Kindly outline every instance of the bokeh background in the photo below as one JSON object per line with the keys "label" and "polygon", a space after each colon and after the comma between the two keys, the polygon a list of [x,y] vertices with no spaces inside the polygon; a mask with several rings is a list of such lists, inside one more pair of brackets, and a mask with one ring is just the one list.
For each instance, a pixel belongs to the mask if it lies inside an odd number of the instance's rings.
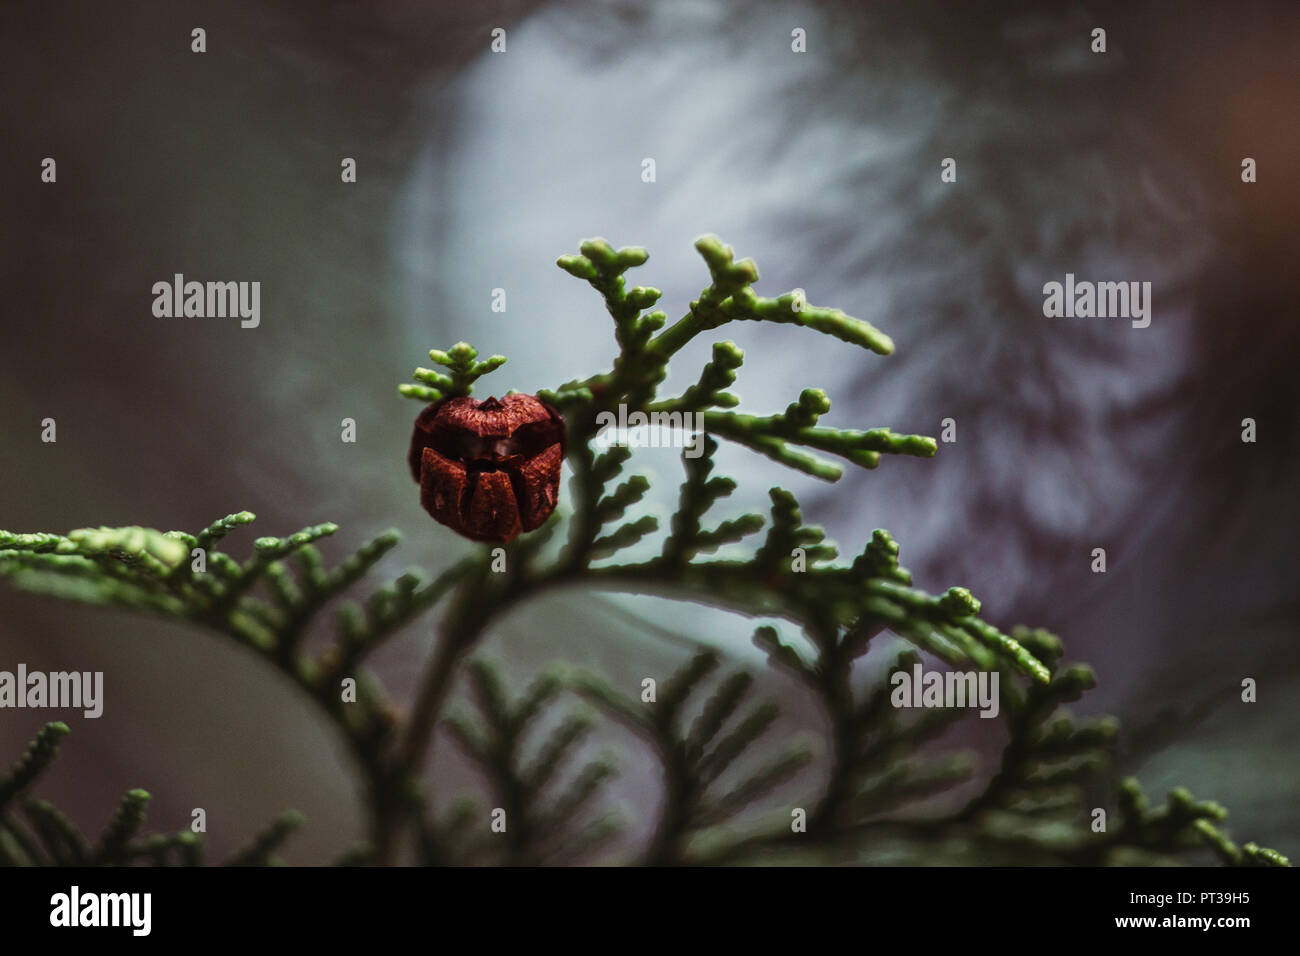
{"label": "bokeh background", "polygon": [[[343,527],[324,550],[335,558],[391,525],[407,536],[380,571],[446,567],[470,547],[424,515],[403,459],[416,406],[394,391],[429,350],[463,339],[511,358],[498,387],[534,391],[608,366],[613,335],[595,294],[552,264],[588,235],[650,248],[636,281],[661,287],[672,318],[708,279],[691,240],[712,231],[759,264],[764,295],[794,288],[880,325],[898,345],[887,360],[790,328],[725,329],[748,353],[737,388],[752,411],[779,411],[805,386],[823,386],[836,404],[826,423],[934,434],[952,417],[959,437],[932,461],[900,459],[827,486],[728,448],[719,467],[743,478],[734,510],[762,507],[769,485],[782,482],[849,552],[876,526],[891,530],[921,587],[970,586],[996,624],[1034,623],[1062,634],[1071,658],[1094,663],[1101,683],[1076,709],[1118,714],[1126,730],[1115,766],[1159,793],[1178,782],[1230,806],[1235,835],[1300,852],[1298,579],[1297,190],[1300,24],[1294,3],[865,4],[688,2],[261,2],[13,3],[0,30],[4,316],[0,328],[0,527],[24,532],[120,523],[194,530],[233,510],[256,511],[258,534],[283,534],[326,519]],[[47,717],[66,718],[74,730],[41,792],[94,832],[129,786],[152,791],[151,829],[181,829],[204,806],[211,850],[222,855],[290,805],[309,819],[285,852],[291,863],[324,863],[364,833],[358,779],[310,704],[246,652],[211,634],[155,621],[0,592],[0,668],[104,670],[105,716],[0,711],[0,754],[14,755]],[[525,606],[501,621],[484,646],[521,683],[552,659],[592,666],[632,688],[708,643],[753,666],[752,621],[661,600],[598,598],[571,591]],[[1153,282],[1154,321],[1141,331],[1120,320],[1044,319],[1041,284],[1064,277]],[[151,285],[178,272],[199,280],[260,280],[262,323],[153,317]],[[595,743],[627,754],[611,799],[635,820],[618,853],[635,849],[659,800],[653,764],[612,728]],[[407,629],[375,662],[390,691],[403,702],[434,637],[428,619]],[[761,674],[759,689],[787,703],[777,738],[818,727],[818,714],[776,675]],[[483,786],[450,743],[440,742],[432,772],[443,795]],[[679,477],[670,453],[646,455],[666,515]],[[669,385],[692,383],[712,339],[700,337]],[[1258,703],[1238,702],[1242,677],[1259,681]],[[958,184],[939,182],[942,158],[958,159]],[[1089,572],[1091,548],[1107,548],[1108,573]],[[43,157],[58,159],[57,185],[39,182]],[[507,53],[489,53],[490,30],[507,29]],[[358,182],[340,183],[341,158],[357,159]],[[1088,52],[1095,26],[1107,29],[1108,53]],[[193,27],[207,30],[207,54],[189,52]],[[790,53],[792,28],[807,30],[808,53]],[[1257,419],[1258,443],[1240,442],[1242,418]],[[341,418],[357,420],[357,443],[339,441]],[[1240,182],[1244,156],[1257,159],[1258,183]],[[44,417],[57,419],[57,444],[39,441]],[[641,182],[642,158],[656,159],[657,183]],[[494,287],[507,289],[507,312],[490,311]]]}

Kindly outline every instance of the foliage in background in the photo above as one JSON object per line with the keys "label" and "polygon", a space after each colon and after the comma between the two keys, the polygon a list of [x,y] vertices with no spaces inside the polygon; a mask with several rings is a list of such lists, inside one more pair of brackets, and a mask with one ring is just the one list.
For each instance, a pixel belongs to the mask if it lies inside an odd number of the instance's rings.
{"label": "foliage in background", "polygon": [[[216,629],[257,653],[304,689],[338,730],[367,782],[370,841],[342,852],[339,862],[556,863],[595,860],[624,822],[601,808],[600,795],[617,770],[613,759],[586,756],[584,744],[600,714],[631,729],[661,765],[661,813],[638,862],[662,864],[849,859],[878,839],[904,837],[920,861],[936,846],[963,848],[969,862],[1150,863],[1205,845],[1227,864],[1286,864],[1275,851],[1233,843],[1217,825],[1226,811],[1177,789],[1155,810],[1132,780],[1112,796],[1112,821],[1095,833],[1085,787],[1099,781],[1117,725],[1108,718],[1076,721],[1061,708],[1094,685],[1090,668],[1064,664],[1060,640],[1039,629],[1000,630],[980,617],[980,603],[963,587],[933,595],[914,587],[891,535],[880,529],[846,562],[819,527],[805,524],[794,494],[772,487],[770,514],[713,515],[737,484],[712,472],[717,439],[732,441],[808,475],[834,482],[846,464],[873,469],[887,453],[931,457],[937,445],[928,437],[821,426],[831,404],[822,390],[807,388],[777,415],[739,413],[732,386],[745,356],[733,342],[717,342],[696,383],[676,395],[659,395],[673,357],[696,336],[737,320],[799,325],[883,356],[893,351],[889,338],[859,318],[808,304],[798,292],[765,299],[752,291],[758,270],[711,235],[696,242],[712,279],[680,320],[668,325],[655,288],[626,285],[625,272],[646,262],[647,252],[591,239],[557,264],[598,290],[614,323],[618,352],[609,370],[540,394],[565,413],[572,480],[568,511],[507,546],[502,572],[487,545],[434,578],[411,570],[359,602],[343,596],[400,538],[389,530],[330,569],[315,543],[338,529],[327,522],[283,538],[259,537],[243,561],[215,547],[254,515],[234,513],[196,534],[129,528],[82,529],[65,535],[0,533],[0,576],[22,589],[78,601],[150,612]],[[771,700],[751,700],[752,675],[723,669],[718,653],[699,653],[662,685],[652,704],[592,673],[557,664],[512,698],[497,665],[472,653],[495,618],[547,588],[572,586],[676,597],[786,624],[757,628],[755,644],[822,705],[830,770],[823,781],[807,780],[811,751],[800,741],[768,744],[780,708]],[[199,863],[201,844],[194,834],[139,838],[148,794],[132,790],[93,846],[50,804],[22,797],[52,758],[66,726],[50,723],[0,785],[0,863]],[[1007,740],[1000,765],[977,795],[952,814],[917,814],[915,805],[972,777],[973,764],[963,753],[932,755],[933,744],[967,712],[957,708],[901,713],[889,703],[889,675],[919,662],[919,650],[950,666],[999,672]],[[701,414],[707,435],[700,458],[683,457],[684,473],[669,528],[637,510],[651,487],[645,474],[623,475],[631,449],[594,447],[602,415],[622,407],[650,415]],[[442,603],[437,642],[408,715],[400,714],[364,660],[401,627]],[[506,810],[506,832],[492,832],[487,810],[470,798],[436,814],[424,771],[439,729],[482,767],[493,789],[488,805]],[[420,368],[400,392],[425,403],[472,392],[475,380],[505,363],[462,344],[429,355],[444,371]],[[882,631],[911,643],[869,694],[854,692],[853,670]],[[299,820],[287,813],[231,862],[265,863]],[[334,611],[333,638],[317,653],[304,647],[326,604]],[[762,798],[798,789],[783,812],[756,810]],[[450,705],[449,688],[463,669],[471,699]],[[790,807],[807,808],[806,830],[792,829]],[[356,681],[355,701],[343,699],[347,681]]]}

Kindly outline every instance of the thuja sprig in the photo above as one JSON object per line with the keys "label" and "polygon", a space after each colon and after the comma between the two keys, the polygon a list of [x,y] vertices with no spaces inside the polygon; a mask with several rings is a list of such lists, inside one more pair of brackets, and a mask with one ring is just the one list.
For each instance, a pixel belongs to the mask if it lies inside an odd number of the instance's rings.
{"label": "thuja sprig", "polygon": [[667,315],[661,311],[641,312],[657,302],[662,294],[657,288],[637,286],[627,290],[623,274],[631,268],[645,264],[650,254],[642,247],[629,247],[616,250],[604,239],[597,238],[583,241],[579,254],[559,257],[556,264],[570,274],[587,281],[600,293],[615,324],[616,341],[620,347],[620,357],[636,355],[643,352],[653,333],[663,326]]}
{"label": "thuja sprig", "polygon": [[[88,841],[79,828],[50,802],[29,796],[22,801],[23,821],[8,810],[12,800],[28,791],[56,756],[59,741],[70,732],[64,723],[45,724],[31,743],[24,757],[0,779],[0,865],[120,866],[143,860],[159,865],[173,864],[199,865],[203,858],[203,838],[192,832],[140,836],[151,795],[142,788],[127,791],[97,841]],[[262,864],[274,862],[270,854],[303,822],[297,811],[289,811],[228,862]]]}
{"label": "thuja sprig", "polygon": [[740,403],[739,396],[725,390],[735,383],[737,371],[743,364],[744,351],[730,341],[714,343],[711,360],[702,368],[698,381],[677,398],[651,404],[649,412],[696,411],[717,407],[730,409]]}
{"label": "thuja sprig", "polygon": [[948,663],[988,667],[1001,660],[1038,682],[1048,680],[1048,670],[1028,648],[978,617],[979,603],[965,588],[951,588],[938,597],[911,586],[911,575],[897,563],[897,546],[885,531],[878,531],[861,555],[850,564],[830,564],[838,552],[820,527],[805,524],[795,496],[781,488],[772,489],[771,517],[765,539],[749,559],[700,560],[699,556],[760,530],[765,525],[761,515],[747,514],[725,520],[710,530],[704,530],[703,517],[735,487],[731,479],[711,476],[714,443],[708,438],[699,458],[682,457],[687,472],[672,525],[659,556],[642,562],[590,568],[586,575],[593,582],[632,591],[681,591],[700,601],[748,613],[777,615],[799,623],[816,623],[824,643],[846,642],[856,655],[866,647],[854,636],[888,627]]}
{"label": "thuja sprig", "polygon": [[31,786],[50,764],[56,756],[62,740],[69,732],[67,725],[61,722],[52,722],[45,725],[29,745],[26,752],[19,760],[0,780],[0,813],[4,812],[10,801]]}
{"label": "thuja sprig", "polygon": [[[841,476],[841,468],[804,450],[828,452],[867,469],[877,466],[881,453],[932,456],[938,446],[925,436],[897,435],[885,427],[866,430],[826,428],[817,423],[830,409],[829,398],[819,389],[807,389],[782,414],[763,417],[727,411],[739,404],[739,397],[729,391],[743,362],[743,352],[731,342],[717,342],[697,382],[676,398],[654,400],[657,387],[666,377],[671,357],[695,335],[735,320],[787,322],[820,331],[883,355],[892,351],[892,343],[869,324],[837,310],[812,308],[796,292],[776,299],[759,298],[749,288],[759,276],[751,259],[736,261],[730,248],[708,235],[695,243],[713,280],[679,322],[665,329],[663,312],[641,313],[661,297],[657,289],[639,286],[627,290],[624,273],[649,259],[639,246],[616,250],[602,238],[583,242],[579,254],[561,257],[557,263],[567,272],[588,282],[600,293],[614,322],[618,354],[610,370],[538,395],[561,406],[569,417],[571,458],[574,466],[574,533],[571,537],[570,565],[592,556],[592,543],[602,540],[602,556],[636,541],[656,528],[649,515],[602,538],[602,526],[609,519],[601,507],[610,475],[600,474],[587,447],[599,427],[599,412],[623,405],[627,411],[644,413],[651,422],[668,423],[685,413],[702,412],[706,432],[738,443],[796,469],[832,481]],[[760,519],[747,514],[719,528],[724,540],[701,542],[706,548],[733,542],[756,530]],[[674,529],[666,557],[677,559],[684,538]],[[692,517],[680,510],[674,523],[690,526]],[[683,506],[703,503],[683,497]],[[718,479],[712,487],[719,488],[731,479]]]}
{"label": "thuja sprig", "polygon": [[426,402],[434,402],[442,399],[470,395],[473,389],[473,383],[480,377],[504,365],[507,360],[505,356],[494,355],[480,362],[475,361],[479,352],[466,342],[459,342],[447,351],[431,350],[428,355],[434,363],[449,370],[445,373],[422,367],[415,370],[413,376],[419,384],[402,384],[398,391],[404,396]]}
{"label": "thuja sprig", "polygon": [[1139,852],[1147,854],[1169,854],[1199,846],[1208,847],[1223,864],[1231,866],[1290,866],[1289,860],[1277,851],[1249,843],[1238,847],[1218,825],[1228,816],[1227,810],[1216,802],[1196,800],[1186,788],[1178,787],[1170,791],[1163,806],[1152,808],[1137,779],[1127,778],[1121,782],[1117,795],[1121,817],[1120,825],[1108,841],[1105,852],[1112,854]]}
{"label": "thuja sprig", "polygon": [[707,235],[696,240],[695,247],[707,264],[712,282],[691,305],[687,315],[659,335],[649,346],[649,350],[664,356],[671,356],[697,334],[735,320],[765,321],[790,324],[808,328],[883,355],[893,352],[893,341],[866,321],[848,315],[839,309],[816,307],[808,304],[801,293],[794,291],[775,298],[760,297],[749,288],[759,277],[756,265],[749,259],[735,261],[732,250],[715,236]]}
{"label": "thuja sprig", "polygon": [[[635,409],[670,410],[675,407],[695,409],[707,404],[730,407],[737,403],[721,390],[732,383],[744,354],[731,343],[715,344],[713,361],[703,369],[700,382],[678,400],[652,406],[656,387],[666,378],[669,360],[696,335],[734,321],[767,321],[807,327],[885,356],[892,352],[893,342],[869,324],[839,310],[811,307],[797,291],[773,299],[758,296],[749,288],[758,278],[758,269],[750,259],[735,261],[732,250],[714,236],[704,236],[695,243],[710,272],[711,281],[678,322],[666,328],[663,311],[641,312],[661,298],[658,288],[639,286],[627,290],[623,273],[646,262],[649,256],[640,246],[616,250],[603,238],[582,242],[579,254],[560,257],[557,264],[570,274],[588,281],[602,296],[614,321],[618,354],[610,371],[538,394],[563,408],[578,410],[584,405],[607,408],[622,402]],[[932,443],[919,440],[886,449],[911,454],[933,454]],[[735,429],[748,434],[749,422]]]}
{"label": "thuja sprig", "polygon": [[374,593],[363,612],[346,604],[341,612],[340,638],[330,652],[315,658],[298,653],[298,643],[307,624],[328,602],[355,582],[399,542],[400,534],[392,529],[374,538],[332,569],[326,569],[315,543],[338,530],[332,522],[311,526],[286,537],[263,536],[253,541],[253,555],[241,561],[213,546],[233,530],[250,524],[255,516],[245,511],[227,516],[197,534],[134,528],[83,529],[60,535],[23,536],[0,532],[0,574],[21,589],[87,602],[155,612],[213,627],[273,660],[307,688],[318,692],[323,662],[336,659],[359,660],[404,621],[440,598],[455,580],[457,568],[421,587],[422,575],[414,570]]}
{"label": "thuja sprig", "polygon": [[742,717],[739,712],[752,686],[752,676],[740,670],[720,680],[691,722],[684,715],[706,679],[721,663],[717,653],[702,652],[683,665],[665,684],[653,702],[634,701],[591,672],[576,670],[566,673],[565,684],[643,738],[652,747],[662,767],[666,805],[643,860],[650,865],[668,865],[695,862],[690,846],[693,839],[713,826],[727,822],[747,806],[790,780],[811,760],[811,751],[801,743],[793,744],[725,788],[716,783],[767,730],[779,714],[779,707],[772,701],[760,703]]}
{"label": "thuja sprig", "polygon": [[144,822],[147,806],[152,796],[147,791],[137,788],[127,792],[97,845],[93,858],[95,862],[110,865],[118,865],[128,861],[130,844]]}
{"label": "thuja sprig", "polygon": [[[615,773],[613,759],[602,756],[579,765],[577,771],[564,775],[565,764],[577,763],[579,749],[594,727],[592,715],[581,711],[564,715],[535,747],[525,739],[543,712],[553,705],[564,688],[555,673],[542,673],[515,702],[510,700],[498,665],[478,656],[466,665],[477,717],[464,708],[453,709],[444,719],[444,726],[466,754],[477,763],[492,782],[506,825],[504,840],[497,841],[500,861],[514,865],[544,863],[549,865],[583,858],[619,833],[619,822],[607,814],[590,815],[591,806]],[[455,845],[454,822],[430,834],[427,850],[445,858]],[[480,841],[478,849],[491,850],[490,841]]]}
{"label": "thuja sprig", "polygon": [[679,568],[700,553],[709,553],[726,544],[735,542],[759,530],[763,523],[761,515],[747,514],[721,523],[714,529],[707,531],[702,528],[701,519],[719,500],[730,495],[736,489],[736,483],[732,478],[711,475],[716,444],[711,437],[705,436],[702,453],[697,459],[683,455],[686,477],[682,484],[670,534],[664,541],[659,563],[668,567]]}
{"label": "thuja sprig", "polygon": [[[55,597],[163,615],[215,629],[259,654],[286,674],[320,705],[340,730],[377,791],[398,786],[384,760],[392,737],[395,711],[374,675],[364,669],[364,660],[409,620],[433,605],[480,564],[477,559],[463,561],[430,580],[418,570],[407,571],[362,602],[345,601],[338,607],[336,638],[315,654],[303,651],[303,636],[329,603],[356,582],[399,542],[400,534],[390,530],[374,538],[333,568],[327,568],[316,543],[338,530],[332,523],[321,523],[284,537],[264,536],[253,541],[253,554],[242,561],[215,546],[229,534],[254,522],[254,514],[244,511],[226,516],[196,534],[135,528],[82,529],[63,535],[21,535],[0,531],[0,575],[18,588]],[[152,847],[151,853],[190,853],[185,841]],[[342,683],[355,680],[355,697],[344,697]]]}
{"label": "thuja sprig", "polygon": [[302,826],[304,819],[298,811],[287,811],[275,820],[264,830],[255,836],[249,844],[237,852],[226,862],[226,866],[260,866],[277,865],[282,862],[275,852],[288,838],[294,832]]}

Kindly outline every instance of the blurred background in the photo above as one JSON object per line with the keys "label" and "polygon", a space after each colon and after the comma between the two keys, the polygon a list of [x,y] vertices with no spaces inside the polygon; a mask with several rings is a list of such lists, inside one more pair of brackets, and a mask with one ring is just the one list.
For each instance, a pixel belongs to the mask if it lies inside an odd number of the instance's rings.
{"label": "blurred background", "polygon": [[[691,241],[710,231],[759,264],[762,295],[803,287],[811,300],[871,320],[895,339],[896,354],[884,359],[793,328],[737,326],[699,339],[679,358],[669,389],[693,383],[714,339],[731,338],[747,350],[737,388],[750,412],[778,412],[806,386],[824,387],[835,405],[823,423],[937,435],[950,417],[958,434],[932,461],[897,459],[829,486],[727,447],[719,469],[742,477],[734,512],[765,507],[767,487],[781,482],[851,555],[875,527],[889,528],[921,587],[970,586],[991,622],[1049,627],[1101,681],[1076,710],[1118,714],[1126,728],[1115,771],[1137,774],[1155,795],[1178,783],[1229,806],[1234,835],[1300,853],[1298,514],[1297,131],[1300,12],[1293,3],[902,4],[675,2],[181,2],[10,4],[0,36],[4,319],[0,325],[0,527],[21,532],[125,524],[194,530],[234,510],[256,511],[256,528],[226,542],[242,558],[255,538],[330,519],[342,529],[323,549],[336,559],[390,525],[407,536],[379,571],[445,567],[471,547],[424,515],[404,461],[416,405],[395,392],[429,350],[462,340],[511,357],[490,386],[532,391],[608,367],[613,333],[596,294],[553,266],[587,236],[651,250],[632,281],[661,287],[672,319],[708,281]],[[150,829],[180,829],[204,806],[211,850],[220,857],[290,805],[309,819],[284,854],[293,863],[325,863],[365,831],[357,776],[312,705],[244,650],[204,631],[0,591],[0,668],[104,670],[105,716],[0,710],[0,760],[10,761],[45,719],[67,719],[74,731],[40,792],[96,832],[129,786],[151,790]],[[751,621],[672,602],[566,592],[511,612],[483,645],[520,684],[553,659],[591,666],[628,688],[675,668],[695,642],[756,667]],[[195,280],[261,281],[261,324],[153,317],[151,285],[180,272]],[[1153,322],[1043,318],[1041,286],[1069,272],[1082,279],[1152,282]],[[654,764],[611,728],[595,744],[626,753],[610,802],[628,807],[634,823],[613,858],[638,846],[659,799]],[[389,690],[404,704],[434,635],[426,618],[406,630],[374,662]],[[780,675],[760,671],[759,690],[787,707],[773,741],[819,726],[819,715]],[[483,787],[451,743],[440,741],[432,772],[444,797]],[[679,471],[670,452],[645,454],[663,515],[675,501]],[[1238,701],[1242,677],[1259,682],[1258,703]],[[1090,573],[1092,548],[1107,549],[1108,573]],[[40,183],[42,158],[57,159],[57,184]],[[957,184],[939,182],[943,158],[957,159]],[[340,182],[342,158],[356,158],[357,183]],[[357,443],[339,441],[342,418],[356,419]],[[1089,52],[1094,27],[1107,30],[1107,53]],[[1241,182],[1242,158],[1257,160],[1258,183]],[[494,27],[506,29],[506,53],[488,52]],[[807,54],[790,52],[793,28],[807,31]],[[189,51],[194,27],[206,29],[207,53]],[[40,442],[45,417],[57,420],[57,444]],[[1244,417],[1257,420],[1258,442],[1240,441]],[[507,311],[490,310],[496,287],[507,290]],[[645,157],[656,160],[656,183],[641,181]]]}

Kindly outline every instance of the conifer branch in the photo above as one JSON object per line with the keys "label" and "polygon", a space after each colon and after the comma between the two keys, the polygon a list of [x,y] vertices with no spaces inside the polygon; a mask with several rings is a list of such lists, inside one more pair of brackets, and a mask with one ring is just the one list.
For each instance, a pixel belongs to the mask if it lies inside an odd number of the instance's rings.
{"label": "conifer branch", "polygon": [[[0,780],[0,793],[8,796],[0,805],[0,865],[117,866],[144,859],[159,865],[201,865],[204,845],[200,835],[187,831],[175,834],[139,837],[151,794],[138,788],[127,792],[93,848],[75,824],[49,801],[31,797],[23,801],[24,822],[6,809],[12,798],[28,789],[56,755],[59,740],[69,732],[63,723],[48,723],[37,733],[23,758]],[[287,812],[231,861],[248,865],[264,865],[275,862],[273,852],[303,820],[295,810]]]}
{"label": "conifer branch", "polygon": [[493,371],[506,363],[506,356],[494,355],[481,362],[475,361],[479,352],[466,342],[459,342],[447,351],[431,350],[429,356],[434,363],[447,369],[447,374],[425,368],[417,368],[413,375],[418,384],[404,384],[398,387],[401,395],[427,403],[439,401],[444,398],[467,396],[472,393],[474,382],[480,377]]}
{"label": "conifer branch", "polygon": [[554,674],[543,673],[516,702],[509,700],[498,665],[478,656],[467,663],[478,718],[461,709],[452,710],[442,722],[453,738],[488,776],[505,815],[502,862],[520,864],[554,863],[556,854],[579,839],[589,851],[618,832],[606,821],[584,819],[588,809],[615,771],[610,759],[600,758],[582,764],[566,785],[557,782],[564,764],[576,761],[578,749],[595,724],[589,714],[582,712],[566,715],[537,748],[529,748],[524,738],[539,715],[555,700],[564,687]]}
{"label": "conifer branch", "polygon": [[302,815],[296,811],[287,811],[275,820],[245,847],[237,852],[226,862],[226,866],[259,866],[278,865],[282,862],[275,852],[288,838],[292,833],[301,827],[304,822]]}
{"label": "conifer branch", "polygon": [[26,752],[0,780],[0,813],[3,813],[11,800],[28,789],[52,762],[57,753],[63,737],[70,733],[67,724],[60,722],[51,722],[44,726],[30,744]]}
{"label": "conifer branch", "polygon": [[121,865],[129,860],[129,844],[143,824],[148,803],[151,798],[149,793],[141,789],[133,789],[126,794],[101,838],[92,858],[94,863],[102,865]]}
{"label": "conifer branch", "polygon": [[[774,702],[763,703],[737,722],[733,720],[751,687],[752,678],[740,671],[725,678],[707,698],[698,717],[688,725],[684,712],[707,676],[717,668],[720,658],[713,652],[701,652],[685,664],[664,684],[655,701],[642,703],[626,698],[597,675],[577,670],[567,676],[568,686],[647,741],[653,748],[663,770],[665,807],[643,862],[659,865],[691,862],[690,841],[709,826],[723,822],[739,810],[794,777],[811,760],[811,752],[803,744],[791,744],[757,771],[752,771],[729,790],[718,795],[712,785],[739,756],[760,738],[779,712]],[[731,722],[733,729],[719,740],[719,733]]]}
{"label": "conifer branch", "polygon": [[[339,857],[340,865],[395,862],[406,836],[423,862],[568,862],[587,858],[621,830],[622,822],[598,804],[614,765],[602,756],[577,765],[594,723],[586,711],[557,717],[545,735],[533,735],[568,690],[631,730],[655,753],[664,771],[665,799],[644,860],[659,863],[742,861],[773,850],[851,845],[887,829],[931,846],[951,838],[1017,859],[1093,864],[1171,859],[1191,848],[1207,848],[1228,865],[1287,865],[1285,856],[1252,843],[1237,845],[1220,827],[1224,810],[1177,789],[1154,811],[1134,781],[1120,786],[1118,826],[1092,831],[1082,795],[1103,769],[1118,728],[1109,718],[1076,721],[1062,708],[1093,686],[1089,668],[1063,664],[1062,642],[1044,630],[1002,630],[983,619],[980,602],[962,586],[932,593],[915,586],[889,533],[879,529],[850,560],[804,515],[793,493],[774,486],[768,515],[720,513],[737,483],[713,470],[722,438],[804,473],[834,482],[846,464],[875,469],[884,455],[931,458],[938,446],[926,436],[824,426],[831,400],[818,387],[805,388],[779,415],[742,412],[734,386],[745,355],[732,341],[717,341],[694,383],[674,397],[657,397],[672,360],[696,337],[734,321],[766,321],[806,328],[884,356],[894,343],[872,325],[836,309],[810,306],[799,291],[768,299],[753,292],[758,269],[711,235],[696,241],[711,281],[671,326],[653,286],[628,284],[627,273],[647,263],[647,250],[590,239],[557,264],[597,290],[612,321],[616,353],[608,369],[537,393],[564,413],[571,478],[567,514],[505,545],[504,568],[485,547],[432,578],[412,568],[358,601],[344,596],[399,543],[397,531],[384,532],[330,569],[317,543],[338,529],[324,522],[284,538],[258,537],[244,561],[221,549],[227,537],[255,520],[251,512],[234,512],[196,533],[131,527],[78,529],[65,534],[0,532],[0,579],[38,594],[155,614],[215,629],[254,651],[312,698],[334,722],[366,778],[372,839]],[[772,700],[748,705],[754,678],[741,671],[718,677],[719,654],[699,653],[660,686],[657,701],[641,702],[593,673],[568,669],[544,674],[515,697],[497,666],[471,653],[499,615],[553,587],[679,597],[765,619],[753,636],[774,669],[815,700],[826,716],[829,775],[811,790],[800,777],[811,751],[792,740],[760,760],[745,760],[773,733],[780,710]],[[56,808],[26,794],[53,757],[66,726],[50,723],[0,784],[0,863],[200,863],[205,845],[196,833],[140,836],[148,794],[129,791],[94,848]],[[920,817],[893,814],[948,791],[975,772],[967,753],[931,753],[962,714],[956,707],[903,716],[890,700],[894,676],[915,667],[921,654],[1001,680],[1006,747],[979,794],[955,811]],[[670,424],[698,414],[705,434],[688,451],[673,517],[664,529],[644,508],[652,482],[641,472],[622,477],[633,451],[621,444],[601,448],[600,431],[615,410]],[[445,599],[437,640],[406,719],[362,664],[389,636]],[[462,800],[436,815],[423,771],[439,727],[481,767],[508,819],[504,840],[485,830],[478,802]],[[463,342],[429,355],[436,368],[418,368],[399,393],[426,403],[470,395],[477,380],[506,363]],[[808,816],[806,833],[764,819],[756,804],[787,784],[797,785]],[[891,666],[866,691],[852,678],[873,640],[885,632],[905,643]],[[266,865],[302,818],[290,812],[277,820],[230,861]],[[335,639],[316,653],[307,638],[326,605],[335,607]],[[447,705],[461,666],[467,667],[473,707]],[[652,543],[643,560],[623,560],[624,550]],[[357,697],[344,701],[339,685],[352,679]],[[546,545],[567,524],[563,546]],[[22,796],[23,819],[8,809]]]}

